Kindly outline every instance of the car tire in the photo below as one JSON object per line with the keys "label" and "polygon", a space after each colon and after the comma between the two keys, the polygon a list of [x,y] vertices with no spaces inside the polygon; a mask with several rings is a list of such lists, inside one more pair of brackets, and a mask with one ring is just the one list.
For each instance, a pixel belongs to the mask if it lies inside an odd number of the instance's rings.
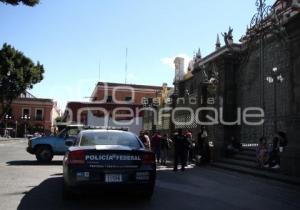
{"label": "car tire", "polygon": [[53,158],[53,154],[52,149],[48,146],[39,146],[36,150],[36,158],[39,162],[43,162],[46,163],[51,162],[51,161]]}

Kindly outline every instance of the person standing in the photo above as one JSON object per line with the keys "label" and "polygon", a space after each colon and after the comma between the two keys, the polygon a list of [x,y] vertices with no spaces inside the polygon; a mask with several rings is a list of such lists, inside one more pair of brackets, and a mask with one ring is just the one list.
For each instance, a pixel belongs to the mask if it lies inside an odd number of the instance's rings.
{"label": "person standing", "polygon": [[258,164],[258,167],[262,168],[266,163],[268,159],[268,149],[267,140],[264,136],[260,138],[259,141],[256,151],[256,155]]}
{"label": "person standing", "polygon": [[178,129],[178,134],[174,136],[174,169],[172,170],[177,171],[178,169],[178,162],[180,158],[181,168],[182,172],[183,171],[185,170],[185,166],[186,162],[188,148],[189,144],[186,137],[183,135],[182,130],[183,129]]}
{"label": "person standing", "polygon": [[162,138],[161,139],[161,145],[160,143],[161,149],[160,147],[161,151],[161,165],[166,165],[168,153],[168,151],[170,148],[171,140],[169,139],[167,134],[164,134]]}
{"label": "person standing", "polygon": [[279,169],[280,167],[280,155],[279,157],[280,149],[280,139],[278,135],[275,135],[273,138],[273,140],[270,152],[269,153],[269,158],[268,163],[263,167],[270,167],[274,169]]}
{"label": "person standing", "polygon": [[145,131],[144,133],[143,129],[140,133],[139,137],[142,142],[143,143],[146,150],[151,151],[151,146],[150,139],[147,132]]}
{"label": "person standing", "polygon": [[194,157],[194,152],[195,144],[192,134],[192,132],[188,131],[185,136],[186,136],[187,140],[189,144],[189,145],[187,153],[187,160],[188,164],[192,162]]}
{"label": "person standing", "polygon": [[160,132],[155,132],[151,140],[151,146],[152,150],[155,154],[157,163],[159,163],[160,162],[161,148],[160,149],[161,145],[160,147],[161,141],[161,137],[159,133]]}
{"label": "person standing", "polygon": [[199,148],[199,150],[201,158],[200,162],[203,164],[209,163],[211,159],[210,147],[209,145],[208,138],[208,134],[205,127],[204,126],[201,128],[201,132],[198,135],[198,142],[200,143]]}

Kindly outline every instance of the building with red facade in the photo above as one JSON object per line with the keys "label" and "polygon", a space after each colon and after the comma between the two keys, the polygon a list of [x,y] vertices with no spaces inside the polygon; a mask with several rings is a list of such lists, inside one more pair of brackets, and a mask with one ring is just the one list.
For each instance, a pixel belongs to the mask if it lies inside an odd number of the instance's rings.
{"label": "building with red facade", "polygon": [[161,92],[162,86],[139,85],[133,84],[109,83],[99,82],[92,92],[90,102],[68,102],[64,116],[65,121],[72,123],[80,123],[88,125],[103,126],[119,126],[128,127],[130,131],[137,133],[143,128],[143,109],[145,108],[145,104],[151,103]]}
{"label": "building with red facade", "polygon": [[12,102],[9,113],[5,114],[3,118],[0,125],[1,129],[1,135],[4,135],[6,129],[10,136],[14,137],[16,136],[21,137],[27,134],[32,134],[36,132],[41,133],[49,134],[55,132],[55,119],[60,115],[59,111],[57,107],[57,103],[51,99],[41,98],[37,98],[29,93],[27,92]]}

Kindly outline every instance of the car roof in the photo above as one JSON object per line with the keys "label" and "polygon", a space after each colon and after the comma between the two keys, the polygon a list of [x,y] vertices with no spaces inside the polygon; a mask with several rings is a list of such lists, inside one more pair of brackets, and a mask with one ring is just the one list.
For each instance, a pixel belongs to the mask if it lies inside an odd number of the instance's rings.
{"label": "car roof", "polygon": [[83,130],[79,133],[98,133],[102,132],[117,133],[127,133],[134,134],[128,131],[121,130],[117,130],[101,129],[85,129],[87,130]]}
{"label": "car roof", "polygon": [[67,127],[84,127],[84,125],[80,124],[71,124],[69,125],[65,126]]}

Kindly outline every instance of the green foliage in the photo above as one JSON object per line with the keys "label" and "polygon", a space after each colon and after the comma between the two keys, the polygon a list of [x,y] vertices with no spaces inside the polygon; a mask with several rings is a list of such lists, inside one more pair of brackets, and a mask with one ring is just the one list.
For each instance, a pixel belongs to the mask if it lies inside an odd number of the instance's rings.
{"label": "green foliage", "polygon": [[58,117],[55,119],[56,123],[63,122],[63,117],[59,117],[61,116]]}
{"label": "green foliage", "polygon": [[16,6],[16,5],[20,5],[18,4],[22,3],[27,6],[34,6],[39,3],[39,0],[0,0],[0,2]]}
{"label": "green foliage", "polygon": [[40,82],[43,78],[44,68],[38,61],[35,65],[32,60],[24,55],[23,53],[17,50],[11,46],[5,43],[0,51],[0,101],[1,105],[0,110],[0,118],[8,111],[12,100],[16,99],[20,94],[24,93],[28,89],[32,89],[33,85]]}

